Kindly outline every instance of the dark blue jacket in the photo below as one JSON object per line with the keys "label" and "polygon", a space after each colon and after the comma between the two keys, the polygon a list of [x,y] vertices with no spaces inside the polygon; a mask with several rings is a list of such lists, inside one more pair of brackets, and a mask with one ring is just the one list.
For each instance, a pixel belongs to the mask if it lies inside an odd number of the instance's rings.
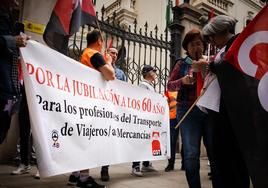
{"label": "dark blue jacket", "polygon": [[9,14],[8,14],[4,11],[0,9],[0,98],[3,99],[13,98],[13,97],[18,95],[15,91],[14,87],[12,83],[11,74],[13,59],[13,55],[16,50],[17,50],[15,38],[12,34],[13,34],[13,24],[10,18]]}

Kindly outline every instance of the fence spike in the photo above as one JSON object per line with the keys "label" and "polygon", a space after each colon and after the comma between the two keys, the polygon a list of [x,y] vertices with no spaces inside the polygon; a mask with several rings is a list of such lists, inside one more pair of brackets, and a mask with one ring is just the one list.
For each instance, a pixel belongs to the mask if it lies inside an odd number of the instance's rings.
{"label": "fence spike", "polygon": [[112,17],[112,23],[114,27],[115,25],[115,21],[116,15],[116,11],[114,11]]}
{"label": "fence spike", "polygon": [[136,33],[137,29],[136,31],[137,27],[137,19],[135,17],[134,22],[134,33]]}
{"label": "fence spike", "polygon": [[167,37],[168,33],[168,29],[167,28],[164,30],[165,36],[165,41],[167,41],[168,35]]}
{"label": "fence spike", "polygon": [[147,36],[148,25],[147,20],[144,26],[145,28],[145,36]]}
{"label": "fence spike", "polygon": [[104,4],[101,9],[101,13],[102,13],[101,18],[102,22],[104,19],[104,15],[105,9]]}
{"label": "fence spike", "polygon": [[155,37],[157,40],[158,36],[158,26],[156,25],[154,29],[155,31]]}

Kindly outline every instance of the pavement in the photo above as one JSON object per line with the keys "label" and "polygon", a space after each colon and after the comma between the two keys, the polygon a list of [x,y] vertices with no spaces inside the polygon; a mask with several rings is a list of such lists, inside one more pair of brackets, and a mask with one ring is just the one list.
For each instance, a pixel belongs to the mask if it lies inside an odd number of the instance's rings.
{"label": "pavement", "polygon": [[[114,165],[110,166],[109,171],[110,177],[110,181],[106,183],[100,182],[100,168],[91,169],[90,172],[91,175],[98,183],[105,184],[107,188],[158,188],[162,187],[167,188],[188,188],[188,186],[185,175],[185,172],[180,170],[180,159],[176,159],[175,170],[171,172],[165,172],[164,169],[167,165],[167,161],[154,161],[153,166],[159,171],[151,173],[144,173],[144,177],[135,177],[131,175],[131,163],[126,163],[118,165]],[[0,188],[18,188],[16,187],[25,188],[62,188],[72,188],[72,186],[67,186],[67,181],[70,174],[65,174],[61,175],[38,180],[33,178],[33,177],[36,172],[36,167],[33,166],[30,174],[19,175],[15,176],[9,173],[17,168],[12,165],[0,164]],[[203,157],[200,161],[201,168],[200,169],[200,174],[201,178],[202,188],[212,188],[211,182],[208,177],[209,168],[207,158]]]}

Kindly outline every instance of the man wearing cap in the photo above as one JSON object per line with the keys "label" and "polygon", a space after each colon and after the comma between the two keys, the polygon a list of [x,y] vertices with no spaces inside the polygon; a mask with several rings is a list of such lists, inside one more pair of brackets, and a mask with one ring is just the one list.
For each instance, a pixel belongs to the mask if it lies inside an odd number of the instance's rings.
{"label": "man wearing cap", "polygon": [[[155,83],[156,75],[156,69],[153,67],[149,65],[144,65],[143,69],[142,67],[142,73],[141,71],[144,80],[140,82],[139,86],[146,89],[151,91],[155,91],[154,87],[153,86],[154,81]],[[140,162],[133,162],[132,167],[132,175],[140,177],[144,175],[143,174],[140,169]],[[152,163],[148,161],[143,161],[142,166],[142,171],[147,172],[151,172],[156,171],[152,165]]]}
{"label": "man wearing cap", "polygon": [[143,88],[147,89],[151,91],[155,91],[154,87],[152,86],[155,81],[156,77],[156,69],[153,67],[149,65],[144,65],[144,67],[142,69],[142,75],[144,80],[141,82],[140,82],[139,86]]}

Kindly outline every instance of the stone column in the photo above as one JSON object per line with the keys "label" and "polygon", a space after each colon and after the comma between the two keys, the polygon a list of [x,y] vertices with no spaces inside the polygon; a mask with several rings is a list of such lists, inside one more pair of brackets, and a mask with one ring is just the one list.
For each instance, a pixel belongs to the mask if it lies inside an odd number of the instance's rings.
{"label": "stone column", "polygon": [[170,66],[170,70],[174,67],[175,61],[180,57],[181,47],[182,33],[184,30],[184,26],[181,25],[180,17],[181,17],[183,12],[182,8],[176,6],[172,8],[173,14],[173,20],[169,27],[171,35],[171,52],[170,57],[171,61]]}

